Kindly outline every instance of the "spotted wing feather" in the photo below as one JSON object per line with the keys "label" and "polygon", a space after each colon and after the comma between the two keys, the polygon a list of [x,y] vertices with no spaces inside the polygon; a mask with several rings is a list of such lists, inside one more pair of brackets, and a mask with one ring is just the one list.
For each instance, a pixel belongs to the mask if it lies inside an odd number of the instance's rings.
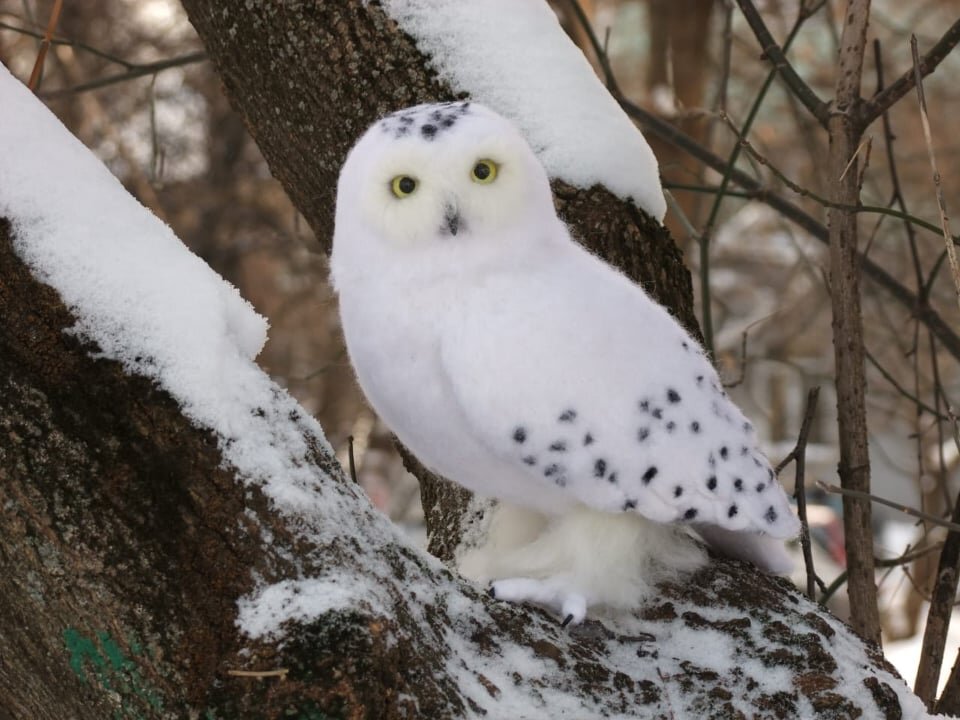
{"label": "spotted wing feather", "polygon": [[522,279],[500,276],[463,300],[441,348],[441,364],[466,420],[488,448],[520,469],[532,506],[544,486],[560,488],[588,506],[612,512],[634,511],[660,522],[707,523],[731,530],[759,531],[776,537],[793,537],[799,529],[784,492],[758,445],[753,427],[726,394],[717,375],[697,342],[662,308],[622,276],[577,247],[572,257],[558,259],[540,272]]}

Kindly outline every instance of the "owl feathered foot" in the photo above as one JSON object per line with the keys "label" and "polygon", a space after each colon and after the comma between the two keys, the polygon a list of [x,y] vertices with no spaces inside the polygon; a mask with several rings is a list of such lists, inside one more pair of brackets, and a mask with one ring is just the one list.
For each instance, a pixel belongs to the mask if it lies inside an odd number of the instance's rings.
{"label": "owl feathered foot", "polygon": [[585,596],[569,589],[569,579],[562,576],[555,576],[540,579],[518,577],[498,580],[489,585],[488,593],[495,599],[518,603],[534,603],[557,613],[563,618],[562,627],[580,624],[585,618],[587,610],[587,601]]}

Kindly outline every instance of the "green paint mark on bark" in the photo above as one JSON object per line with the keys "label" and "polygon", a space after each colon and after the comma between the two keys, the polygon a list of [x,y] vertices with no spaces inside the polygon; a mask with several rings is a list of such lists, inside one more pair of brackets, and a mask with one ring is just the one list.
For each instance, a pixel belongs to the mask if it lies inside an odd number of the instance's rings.
{"label": "green paint mark on bark", "polygon": [[[96,685],[120,697],[121,707],[113,713],[114,720],[144,720],[143,710],[162,710],[161,696],[143,679],[135,662],[127,657],[119,644],[105,631],[95,633],[96,641],[82,634],[76,628],[68,627],[63,632],[64,643],[69,654],[69,664],[71,669],[84,684]],[[137,656],[143,650],[139,644],[129,643],[130,652]]]}

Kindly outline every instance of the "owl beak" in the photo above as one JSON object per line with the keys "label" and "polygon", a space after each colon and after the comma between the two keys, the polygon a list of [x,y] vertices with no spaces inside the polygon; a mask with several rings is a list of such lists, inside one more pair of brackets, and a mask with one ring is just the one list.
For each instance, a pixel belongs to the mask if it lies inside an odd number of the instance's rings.
{"label": "owl beak", "polygon": [[452,235],[456,236],[460,226],[460,218],[459,213],[456,208],[452,206],[447,206],[444,220],[446,229]]}

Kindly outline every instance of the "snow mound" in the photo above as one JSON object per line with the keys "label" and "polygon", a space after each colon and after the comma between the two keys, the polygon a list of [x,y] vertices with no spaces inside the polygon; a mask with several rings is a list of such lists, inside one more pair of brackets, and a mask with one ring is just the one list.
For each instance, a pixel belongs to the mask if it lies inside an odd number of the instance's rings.
{"label": "snow mound", "polygon": [[430,58],[440,77],[456,91],[464,91],[516,123],[545,166],[549,176],[583,189],[600,183],[622,198],[630,198],[659,222],[667,210],[659,178],[658,163],[642,135],[604,87],[583,55],[566,35],[546,0],[387,0],[382,4],[387,12]]}
{"label": "snow mound", "polygon": [[[39,279],[55,288],[76,319],[72,332],[97,346],[100,356],[121,362],[127,371],[151,378],[178,401],[186,415],[197,425],[216,432],[223,457],[249,479],[256,481],[282,509],[303,513],[315,507],[320,486],[310,463],[301,461],[311,452],[310,441],[325,444],[319,425],[252,363],[266,340],[268,324],[236,290],[183,245],[170,228],[144,208],[88,149],[83,146],[31,92],[0,64],[0,215],[14,222],[15,250]],[[297,417],[298,423],[276,422],[277,417]]]}

